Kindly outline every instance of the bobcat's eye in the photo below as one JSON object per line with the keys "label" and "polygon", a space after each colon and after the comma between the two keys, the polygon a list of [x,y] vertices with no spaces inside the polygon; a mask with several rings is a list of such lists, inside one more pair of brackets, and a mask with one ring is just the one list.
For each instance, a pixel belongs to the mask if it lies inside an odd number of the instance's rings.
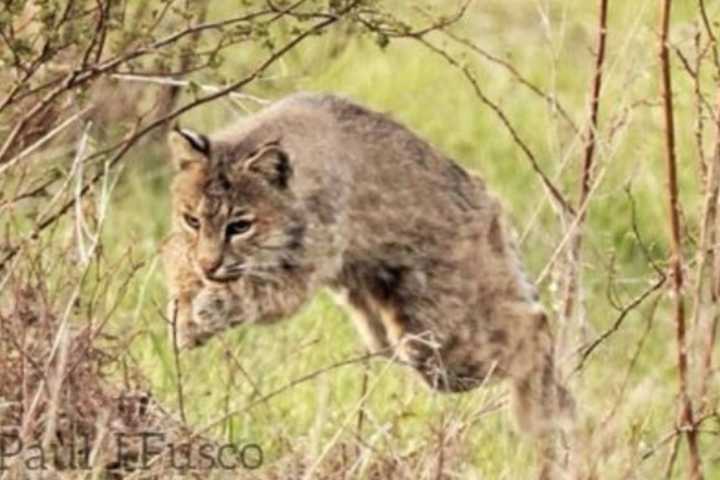
{"label": "bobcat's eye", "polygon": [[200,221],[198,218],[188,214],[183,214],[183,218],[185,222],[190,228],[194,230],[198,230],[200,227]]}
{"label": "bobcat's eye", "polygon": [[230,222],[226,227],[226,236],[229,238],[236,235],[241,235],[246,234],[252,230],[254,224],[252,219],[241,219]]}

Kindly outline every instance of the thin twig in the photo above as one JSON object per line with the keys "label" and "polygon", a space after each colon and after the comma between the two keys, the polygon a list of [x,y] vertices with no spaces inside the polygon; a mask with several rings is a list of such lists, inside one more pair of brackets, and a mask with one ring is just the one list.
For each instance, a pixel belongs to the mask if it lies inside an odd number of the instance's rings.
{"label": "thin twig", "polygon": [[[720,193],[720,92],[717,101],[718,106],[715,118],[716,136],[716,143],[706,182],[703,215],[698,253],[694,305],[694,320],[693,325],[696,333],[695,338],[700,333],[705,340],[701,351],[699,397],[703,405],[707,405],[707,394],[712,372],[712,359],[715,346],[720,315],[718,311],[718,304],[720,296],[717,274],[714,268],[718,259],[716,252],[718,220],[718,200]],[[708,312],[708,318],[703,322],[700,314],[703,309]]]}
{"label": "thin twig", "polygon": [[666,281],[666,277],[662,277],[626,305],[622,310],[614,322],[610,327],[591,342],[578,349],[580,353],[580,359],[577,365],[573,370],[573,374],[582,370],[589,356],[593,353],[596,348],[612,335],[619,330],[627,316],[638,307],[651,295],[662,287]]}
{"label": "thin twig", "polygon": [[706,9],[705,0],[698,0],[698,4],[701,18],[707,34],[710,40],[714,64],[718,73],[720,74],[720,53],[718,50],[718,43],[709,17]]}
{"label": "thin twig", "polygon": [[8,162],[0,165],[0,175],[1,175],[15,164],[27,156],[31,154],[51,140],[71,124],[86,114],[93,107],[85,107],[80,111],[70,116],[42,137],[26,148]]}
{"label": "thin twig", "polygon": [[664,472],[663,480],[672,480],[674,467],[676,462],[682,437],[681,436],[678,430],[678,434],[674,435],[672,439],[672,445],[666,461]]}
{"label": "thin twig", "polygon": [[683,261],[678,187],[674,116],[668,35],[671,16],[671,0],[663,0],[661,4],[660,33],[660,62],[662,82],[662,92],[665,129],[666,163],[668,180],[667,185],[667,194],[672,254],[670,265],[673,283],[672,289],[675,313],[679,394],[681,404],[679,415],[688,442],[690,467],[689,478],[693,480],[701,480],[703,476],[692,404],[688,389],[688,370],[684,296],[683,289]]}
{"label": "thin twig", "polygon": [[443,30],[443,34],[447,36],[454,41],[470,49],[489,61],[503,67],[514,78],[522,85],[546,101],[548,105],[558,113],[572,129],[574,134],[580,135],[580,130],[565,107],[561,104],[557,97],[547,93],[520,73],[516,67],[508,61],[481,48],[470,40],[459,35],[449,30]]}
{"label": "thin twig", "polygon": [[578,215],[575,215],[565,234],[556,247],[550,259],[536,279],[534,283],[538,285],[545,281],[555,263],[573,236],[575,230],[579,224],[580,216],[589,206],[590,202],[594,193],[600,185],[607,171],[607,167],[604,167],[595,178],[594,183],[586,200],[580,207],[578,211]]}
{"label": "thin twig", "polygon": [[[194,82],[176,79],[169,76],[165,77],[160,76],[143,76],[127,74],[113,74],[111,77],[122,81],[146,83],[170,86],[183,87],[196,86],[201,90],[209,92],[219,92],[223,87],[217,85],[201,84]],[[262,106],[270,104],[271,100],[264,99],[257,96],[239,92],[229,92],[228,97],[238,100],[248,100]]]}
{"label": "thin twig", "polygon": [[178,339],[178,328],[177,324],[178,310],[177,302],[175,301],[172,306],[172,319],[169,321],[172,335],[172,346],[176,377],[176,383],[178,407],[181,419],[182,419],[183,423],[187,423],[187,419],[185,411],[184,392],[184,385],[181,366]]}
{"label": "thin twig", "polygon": [[564,213],[567,213],[574,217],[576,213],[559,189],[555,186],[540,166],[536,157],[525,141],[523,141],[519,134],[510,121],[505,112],[482,91],[477,80],[472,72],[467,65],[463,65],[446,51],[421,37],[414,38],[433,52],[441,56],[451,65],[459,69],[470,83],[474,90],[477,97],[495,113],[512,137],[514,141],[521,149],[530,163],[532,168],[539,176],[543,184]]}
{"label": "thin twig", "polygon": [[[609,0],[599,0],[599,13],[597,35],[597,49],[594,74],[591,90],[590,111],[590,122],[587,128],[583,162],[581,189],[577,206],[583,205],[587,200],[591,187],[594,156],[596,148],[596,139],[601,96],[603,83],[603,75],[606,47],[608,6]],[[583,226],[587,215],[587,208],[580,214],[570,246],[567,282],[564,297],[563,316],[566,330],[577,309],[576,305],[580,302],[579,294],[580,270]],[[584,320],[580,326],[581,336],[586,338],[586,330]]]}
{"label": "thin twig", "polygon": [[[268,57],[248,75],[230,85],[223,88],[216,92],[200,98],[175,110],[167,115],[152,122],[143,128],[134,132],[121,142],[108,150],[119,149],[109,161],[110,168],[114,167],[139,140],[152,131],[186,112],[206,103],[225,96],[231,92],[239,89],[252,82],[285,54],[307,38],[323,30],[338,21],[347,11],[343,11],[336,16],[319,22],[300,33]],[[54,213],[47,217],[41,218],[34,227],[27,240],[35,239],[39,234],[63,216],[74,206],[76,199],[72,198]],[[8,249],[0,262],[0,269],[21,251],[21,244]],[[90,179],[82,190],[80,197],[84,196],[92,186],[104,176],[104,172],[99,172]],[[348,9],[355,8],[359,0],[349,6]]]}
{"label": "thin twig", "polygon": [[[186,441],[190,441],[201,436],[226,421],[233,416],[246,412],[258,405],[266,403],[270,400],[300,385],[317,378],[332,371],[349,366],[360,364],[371,358],[383,356],[389,353],[386,349],[378,352],[369,353],[339,361],[335,363],[308,373],[288,382],[284,385],[264,395],[228,412],[211,421],[201,428],[192,433]],[[171,453],[170,449],[165,449],[162,453],[153,458],[147,465],[150,466],[159,461],[162,457]]]}
{"label": "thin twig", "polygon": [[[358,407],[358,415],[356,427],[356,438],[361,440],[363,437],[363,431],[366,413],[365,410],[365,399],[367,398],[369,377],[369,362],[365,361],[363,364],[363,372],[360,396],[360,403]],[[360,457],[361,453],[360,446],[360,441],[356,455]]]}

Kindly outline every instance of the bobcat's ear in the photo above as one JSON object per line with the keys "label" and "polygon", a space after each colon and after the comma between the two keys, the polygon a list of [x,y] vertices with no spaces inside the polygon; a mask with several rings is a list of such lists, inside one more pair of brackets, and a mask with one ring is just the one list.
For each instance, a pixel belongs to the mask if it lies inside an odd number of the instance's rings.
{"label": "bobcat's ear", "polygon": [[173,163],[178,170],[186,169],[190,164],[204,163],[208,162],[210,153],[210,141],[206,136],[187,129],[183,129],[176,127],[168,134],[168,145],[170,150]]}
{"label": "bobcat's ear", "polygon": [[293,172],[288,154],[276,143],[271,143],[262,147],[255,153],[251,154],[249,158],[243,163],[243,170],[249,172],[255,173],[263,177],[272,185],[280,189],[286,189]]}

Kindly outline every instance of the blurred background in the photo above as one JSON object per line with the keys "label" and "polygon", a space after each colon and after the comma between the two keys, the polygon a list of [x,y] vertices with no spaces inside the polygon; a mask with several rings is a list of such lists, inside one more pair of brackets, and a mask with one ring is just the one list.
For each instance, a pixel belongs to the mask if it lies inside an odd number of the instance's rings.
{"label": "blurred background", "polygon": [[[181,432],[197,432],[219,442],[261,445],[264,464],[247,478],[518,479],[532,476],[532,446],[514,431],[503,384],[462,395],[433,394],[404,367],[362,358],[364,349],[343,312],[322,292],[295,318],[264,328],[237,328],[200,349],[177,354],[167,336],[166,293],[158,252],[169,229],[168,160],[164,136],[174,121],[207,134],[296,90],[339,93],[394,117],[486,181],[505,206],[530,277],[537,281],[557,335],[559,370],[578,401],[578,433],[571,446],[585,478],[685,478],[689,470],[687,446],[678,428],[678,339],[668,266],[672,255],[667,200],[666,141],[660,79],[660,2],[543,0],[523,1],[328,1],[30,0],[5,2],[0,9],[0,249],[0,425],[25,439],[52,444],[58,431],[85,429],[97,438],[114,417],[133,422],[119,398],[142,396]],[[720,478],[718,380],[713,350],[718,315],[715,252],[719,128],[718,116],[717,3],[674,1],[669,36],[680,208],[682,264],[689,367],[687,373],[705,478]],[[595,95],[602,4],[608,9],[601,90]]]}

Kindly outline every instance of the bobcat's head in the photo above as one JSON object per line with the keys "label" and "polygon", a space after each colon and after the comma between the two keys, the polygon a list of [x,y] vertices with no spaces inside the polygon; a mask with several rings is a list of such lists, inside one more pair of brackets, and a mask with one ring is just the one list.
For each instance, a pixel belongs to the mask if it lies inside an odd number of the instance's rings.
{"label": "bobcat's head", "polygon": [[293,170],[290,156],[284,149],[279,139],[250,138],[237,142],[212,141],[203,135],[184,129],[176,129],[169,134],[169,144],[176,173],[172,186],[173,220],[177,231],[182,232],[191,251],[189,255],[197,271],[206,281],[225,282],[242,277],[271,280],[274,275],[297,267],[303,247],[305,225],[297,207],[293,190]]}

